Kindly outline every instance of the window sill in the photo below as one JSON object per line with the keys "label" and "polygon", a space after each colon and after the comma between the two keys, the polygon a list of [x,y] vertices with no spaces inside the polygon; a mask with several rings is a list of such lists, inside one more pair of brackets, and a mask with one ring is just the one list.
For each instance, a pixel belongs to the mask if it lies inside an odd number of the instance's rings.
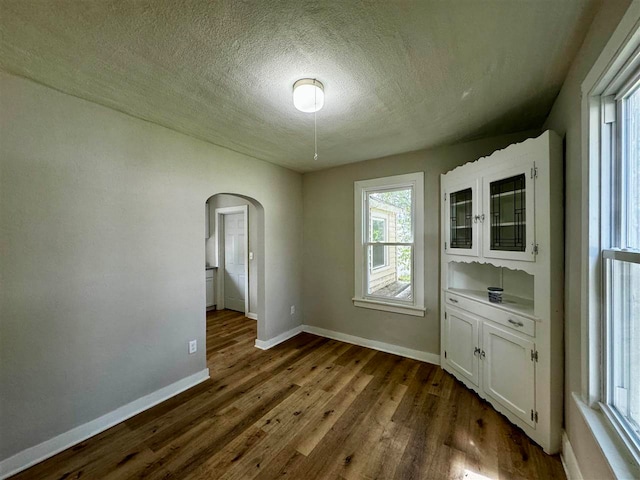
{"label": "window sill", "polygon": [[424,317],[426,313],[426,309],[424,307],[420,307],[405,305],[401,305],[394,303],[373,300],[361,298],[352,298],[355,307],[367,308],[408,315]]}
{"label": "window sill", "polygon": [[382,270],[389,267],[388,263],[383,265],[377,266],[372,267],[372,271],[375,272],[381,270]]}
{"label": "window sill", "polygon": [[628,449],[601,411],[591,408],[582,400],[578,394],[574,392],[572,395],[574,401],[588,426],[607,461],[609,466],[616,478],[620,479],[635,478],[640,478],[640,469],[635,463]]}

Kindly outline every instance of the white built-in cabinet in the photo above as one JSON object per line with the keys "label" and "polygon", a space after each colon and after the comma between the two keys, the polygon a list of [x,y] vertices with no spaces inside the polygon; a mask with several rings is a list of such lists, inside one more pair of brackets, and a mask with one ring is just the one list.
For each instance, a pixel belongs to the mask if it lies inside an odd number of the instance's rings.
{"label": "white built-in cabinet", "polygon": [[[442,242],[441,363],[444,368],[490,403],[549,453],[558,453],[561,443],[563,364],[562,352],[563,312],[563,262],[562,141],[555,133],[548,131],[540,136],[495,152],[491,155],[454,169],[441,177],[442,203]],[[491,303],[486,290],[490,286],[503,288],[503,303]]]}
{"label": "white built-in cabinet", "polygon": [[205,270],[206,276],[206,305],[207,309],[212,309],[216,305],[215,296],[215,268],[208,268]]}

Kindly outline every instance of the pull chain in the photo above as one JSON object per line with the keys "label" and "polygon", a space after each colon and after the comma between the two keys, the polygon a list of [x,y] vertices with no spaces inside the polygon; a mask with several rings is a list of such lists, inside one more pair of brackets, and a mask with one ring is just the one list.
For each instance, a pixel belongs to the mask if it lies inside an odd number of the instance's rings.
{"label": "pull chain", "polygon": [[317,148],[317,89],[314,89],[314,161],[317,161],[318,157]]}

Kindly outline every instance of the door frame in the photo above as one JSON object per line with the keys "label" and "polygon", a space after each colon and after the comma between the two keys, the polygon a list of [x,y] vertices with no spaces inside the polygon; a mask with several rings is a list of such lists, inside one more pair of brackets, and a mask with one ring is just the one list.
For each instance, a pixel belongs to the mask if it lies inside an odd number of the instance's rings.
{"label": "door frame", "polygon": [[238,206],[215,208],[215,225],[218,265],[217,300],[217,304],[220,309],[225,309],[224,298],[224,245],[225,247],[224,236],[219,233],[224,233],[224,215],[243,213],[243,219],[245,236],[244,241],[245,262],[244,266],[245,280],[244,284],[245,296],[245,317],[249,312],[249,251],[248,210],[248,205],[240,205]]}

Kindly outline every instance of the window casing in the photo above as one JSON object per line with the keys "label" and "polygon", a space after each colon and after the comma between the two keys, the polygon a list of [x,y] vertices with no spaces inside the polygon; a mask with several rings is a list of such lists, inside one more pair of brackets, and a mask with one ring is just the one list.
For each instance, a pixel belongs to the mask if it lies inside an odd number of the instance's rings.
{"label": "window casing", "polygon": [[354,186],[355,226],[355,294],[353,300],[355,306],[419,316],[424,316],[425,311],[424,304],[424,177],[422,172],[355,182]]}
{"label": "window casing", "polygon": [[[621,147],[624,143],[623,133],[620,129],[624,127],[622,101],[633,90],[640,66],[640,2],[632,2],[581,84],[582,126],[581,134],[582,154],[582,221],[581,304],[582,389],[580,393],[574,391],[572,398],[594,436],[612,471],[617,478],[640,478],[640,460],[637,442],[627,434],[624,421],[616,410],[627,410],[616,396],[616,381],[613,351],[624,352],[616,342],[615,321],[622,328],[621,306],[625,301],[624,292],[630,292],[630,285],[620,267],[638,255],[626,247],[620,235],[625,232],[620,209],[626,194],[620,190],[624,164]],[[625,263],[616,262],[616,256]]]}

